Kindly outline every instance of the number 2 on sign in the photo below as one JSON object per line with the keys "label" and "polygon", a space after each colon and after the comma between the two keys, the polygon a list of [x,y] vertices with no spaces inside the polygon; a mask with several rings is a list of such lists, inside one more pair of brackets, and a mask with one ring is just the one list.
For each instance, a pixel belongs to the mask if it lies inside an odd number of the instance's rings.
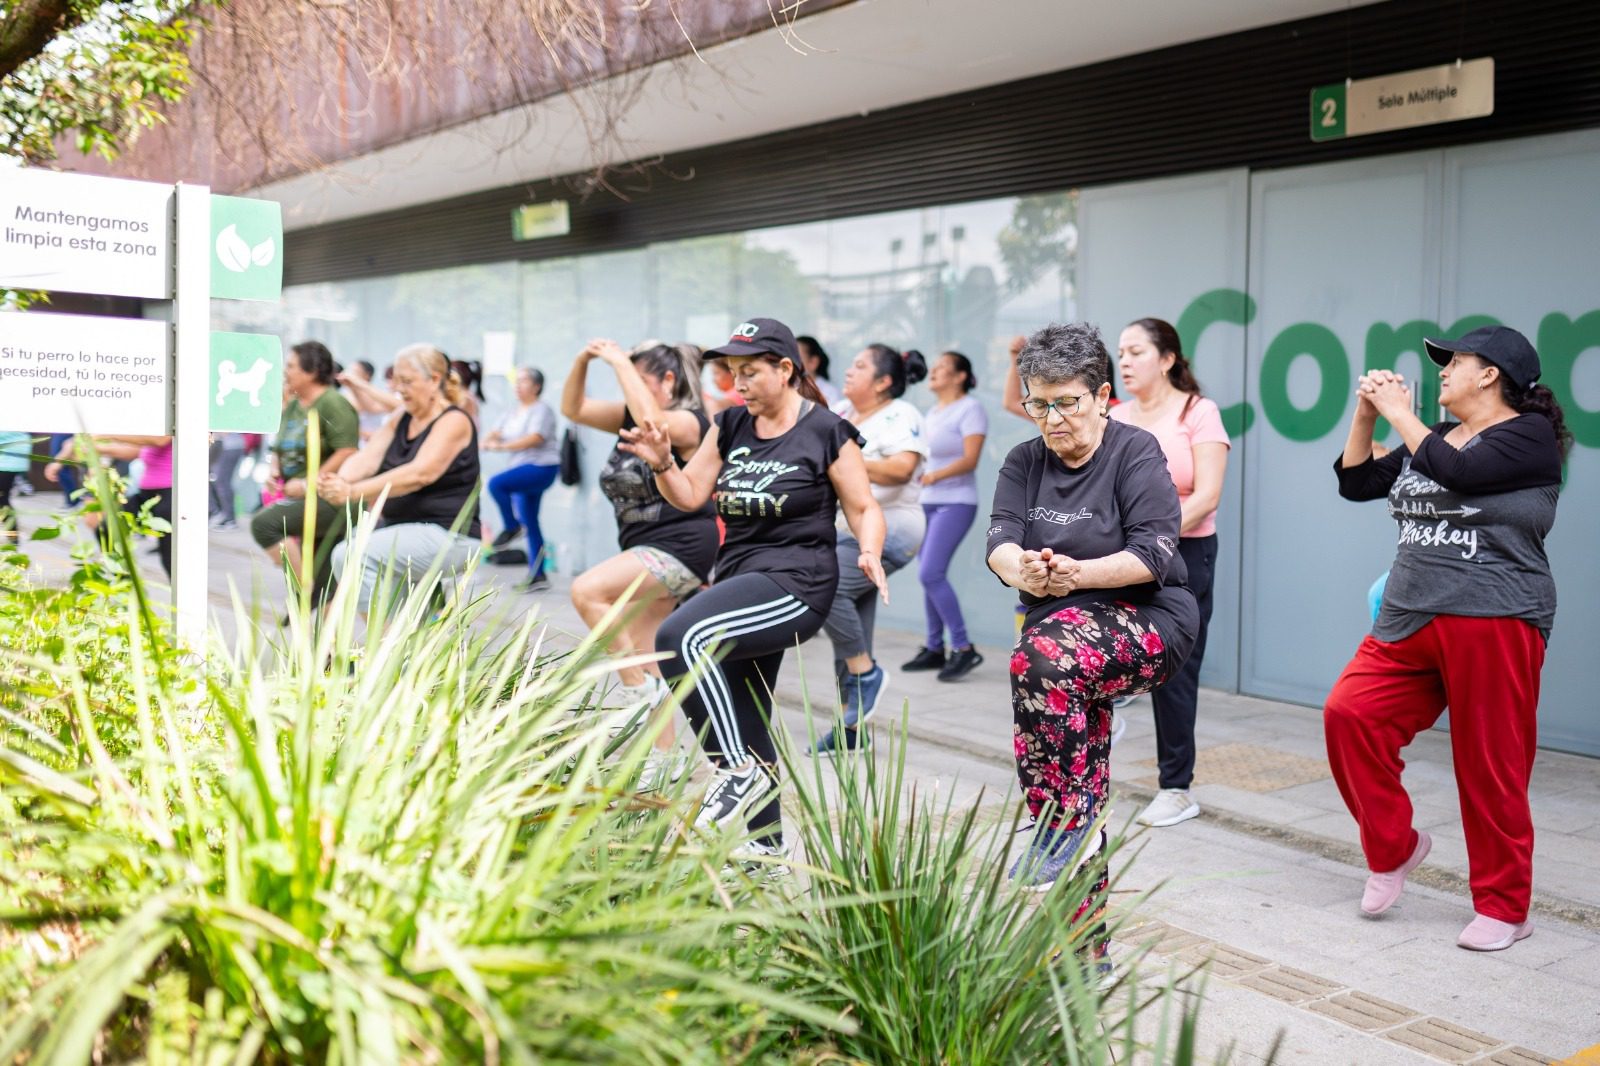
{"label": "number 2 on sign", "polygon": [[1338,124],[1336,113],[1337,109],[1337,100],[1331,96],[1321,100],[1321,126],[1325,128],[1335,128]]}

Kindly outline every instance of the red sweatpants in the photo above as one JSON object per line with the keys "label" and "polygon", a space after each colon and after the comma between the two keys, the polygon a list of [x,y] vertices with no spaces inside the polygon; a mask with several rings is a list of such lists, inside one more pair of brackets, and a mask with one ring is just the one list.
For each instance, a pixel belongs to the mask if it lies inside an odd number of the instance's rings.
{"label": "red sweatpants", "polygon": [[1476,913],[1516,924],[1526,919],[1530,902],[1534,835],[1527,790],[1536,750],[1536,712],[1545,644],[1537,629],[1523,620],[1440,615],[1407,639],[1391,643],[1367,636],[1331,691],[1324,709],[1325,736],[1332,771],[1345,803],[1358,823],[1364,855],[1372,872],[1387,872],[1402,866],[1416,846],[1412,804],[1401,782],[1401,750],[1449,706],[1451,743],[1469,862],[1470,881]]}

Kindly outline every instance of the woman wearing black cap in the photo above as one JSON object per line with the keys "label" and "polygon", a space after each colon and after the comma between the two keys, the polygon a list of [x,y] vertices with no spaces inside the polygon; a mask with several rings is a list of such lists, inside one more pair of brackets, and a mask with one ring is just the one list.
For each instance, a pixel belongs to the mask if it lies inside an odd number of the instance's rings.
{"label": "woman wearing black cap", "polygon": [[[1543,542],[1554,522],[1564,456],[1571,442],[1551,390],[1536,384],[1540,363],[1530,343],[1517,331],[1495,325],[1472,331],[1458,340],[1425,340],[1426,353],[1442,367],[1440,403],[1455,419],[1429,428],[1412,413],[1410,389],[1392,371],[1372,370],[1359,381],[1356,413],[1344,452],[1335,464],[1342,496],[1356,501],[1386,497],[1400,531],[1398,548],[1376,623],[1335,685],[1325,706],[1325,732],[1332,770],[1345,802],[1357,820],[1370,871],[1361,906],[1368,917],[1381,915],[1400,897],[1406,876],[1429,854],[1431,838],[1412,826],[1412,806],[1401,781],[1401,750],[1448,706],[1476,917],[1458,937],[1459,946],[1478,951],[1500,950],[1529,935],[1533,832],[1527,789],[1535,754],[1540,671],[1555,612],[1555,588]],[[1373,429],[1379,416],[1391,422],[1404,444],[1374,460]]]}
{"label": "woman wearing black cap", "polygon": [[670,682],[695,669],[696,687],[684,699],[684,710],[717,770],[694,824],[715,831],[747,820],[758,853],[776,854],[782,845],[776,774],[778,754],[766,719],[784,650],[818,632],[832,602],[839,575],[833,517],[840,506],[861,547],[856,563],[888,600],[881,559],[885,530],[884,518],[871,492],[858,432],[848,423],[828,411],[804,370],[794,337],[783,323],[764,318],[740,324],[729,343],[706,354],[725,361],[746,404],[721,411],[688,464],[678,467],[664,426],[653,424],[622,432],[623,446],[650,465],[663,498],[681,510],[693,510],[713,499],[727,532],[716,559],[714,584],[675,610],[657,632],[656,649],[671,655],[660,667]]}

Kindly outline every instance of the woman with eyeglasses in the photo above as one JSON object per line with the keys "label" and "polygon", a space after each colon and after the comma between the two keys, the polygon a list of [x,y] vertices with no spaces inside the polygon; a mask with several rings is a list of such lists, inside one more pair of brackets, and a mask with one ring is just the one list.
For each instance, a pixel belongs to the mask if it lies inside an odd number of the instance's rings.
{"label": "woman with eyeglasses", "polygon": [[[1030,845],[1010,872],[1019,883],[1042,890],[1104,848],[1104,833],[1088,840],[1107,796],[1113,698],[1151,690],[1181,668],[1195,640],[1199,615],[1177,547],[1182,510],[1159,443],[1149,432],[1108,418],[1108,353],[1095,327],[1075,323],[1049,326],[1029,337],[1017,360],[1025,410],[1041,434],[1011,450],[999,473],[987,542],[989,565],[1003,583],[1017,589],[1026,611],[1025,626],[1010,660],[1015,756],[1025,800],[1035,822]],[[1078,913],[1102,906],[1107,874],[1101,861],[1096,884]],[[1104,936],[1097,934],[1092,954],[1104,955]]]}

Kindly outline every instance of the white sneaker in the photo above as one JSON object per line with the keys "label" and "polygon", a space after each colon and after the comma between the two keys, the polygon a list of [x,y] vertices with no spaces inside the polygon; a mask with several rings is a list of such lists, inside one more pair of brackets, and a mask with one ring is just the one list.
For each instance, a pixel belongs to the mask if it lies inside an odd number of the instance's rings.
{"label": "white sneaker", "polygon": [[647,724],[651,713],[671,691],[658,679],[648,674],[644,683],[634,686],[618,686],[610,690],[601,701],[602,707],[606,708],[609,733],[612,739],[633,733]]}
{"label": "white sneaker", "polygon": [[1108,744],[1108,746],[1115,746],[1125,733],[1127,727],[1126,716],[1113,712],[1113,722]]}
{"label": "white sneaker", "polygon": [[737,772],[719,768],[714,775],[694,822],[696,828],[705,832],[725,832],[738,823],[749,810],[776,791],[776,782],[760,765],[754,763]]}
{"label": "white sneaker", "polygon": [[640,771],[637,786],[639,792],[667,791],[688,773],[692,764],[687,754],[676,747],[669,751],[652,748],[643,761]]}
{"label": "white sneaker", "polygon": [[729,857],[742,865],[745,873],[752,876],[783,877],[791,873],[790,863],[793,853],[793,846],[787,843],[774,845],[751,839],[729,852]]}
{"label": "white sneaker", "polygon": [[1200,807],[1185,789],[1162,789],[1137,818],[1138,823],[1152,827],[1165,827],[1174,825],[1199,815]]}
{"label": "white sneaker", "polygon": [[641,684],[632,686],[620,685],[612,689],[606,696],[604,702],[605,706],[617,708],[636,708],[640,706],[654,707],[669,691],[661,680],[651,675],[646,675],[646,680]]}

